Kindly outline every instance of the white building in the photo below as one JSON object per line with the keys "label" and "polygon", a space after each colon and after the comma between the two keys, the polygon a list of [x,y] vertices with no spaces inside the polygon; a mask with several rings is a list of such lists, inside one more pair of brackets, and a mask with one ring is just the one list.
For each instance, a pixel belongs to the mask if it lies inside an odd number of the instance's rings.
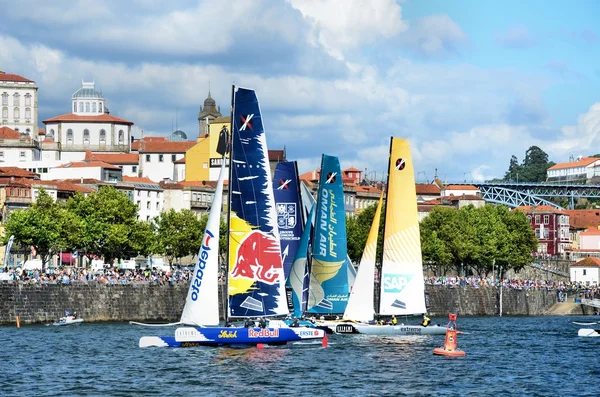
{"label": "white building", "polygon": [[21,168],[27,163],[39,159],[40,153],[37,142],[32,138],[26,134],[22,134],[10,127],[2,126],[0,129],[0,163],[3,163],[2,166],[15,166]]}
{"label": "white building", "polygon": [[442,188],[440,192],[440,197],[451,196],[481,196],[481,192],[476,186],[468,185],[449,185]]}
{"label": "white building", "polygon": [[121,190],[131,186],[132,190],[132,201],[138,205],[138,219],[145,221],[153,218],[159,215],[163,209],[163,190],[159,184],[147,178],[133,177],[123,176],[122,182],[118,183],[117,188]]}
{"label": "white building", "polygon": [[93,160],[91,161],[72,162],[49,169],[48,173],[40,176],[44,180],[66,180],[89,179],[94,179],[103,182],[118,182],[122,180],[122,171],[120,167],[100,161]]}
{"label": "white building", "polygon": [[132,143],[131,150],[139,153],[140,157],[139,164],[141,177],[146,177],[156,181],[168,180],[177,181],[181,173],[180,167],[175,167],[177,161],[184,158],[187,150],[194,146],[197,142],[184,140],[176,141],[170,140],[165,137],[145,137]]}
{"label": "white building", "polygon": [[588,180],[600,175],[600,158],[578,156],[577,160],[557,164],[547,169],[547,181],[563,181],[584,180]]}
{"label": "white building", "polygon": [[37,139],[38,129],[38,88],[34,81],[30,80],[18,75],[6,73],[0,70],[0,127],[4,126],[8,127],[33,139]]}
{"label": "white building", "polygon": [[[42,160],[80,161],[84,159],[86,151],[124,153],[129,152],[132,122],[110,115],[105,105],[105,101],[101,93],[94,89],[94,83],[83,82],[82,87],[72,95],[72,108],[73,112],[48,119],[43,121],[46,126],[45,139],[42,143]],[[59,158],[50,158],[54,156]]]}
{"label": "white building", "polygon": [[570,281],[576,283],[582,283],[589,286],[598,285],[600,280],[600,259],[593,257],[587,257],[569,266],[570,277]]}

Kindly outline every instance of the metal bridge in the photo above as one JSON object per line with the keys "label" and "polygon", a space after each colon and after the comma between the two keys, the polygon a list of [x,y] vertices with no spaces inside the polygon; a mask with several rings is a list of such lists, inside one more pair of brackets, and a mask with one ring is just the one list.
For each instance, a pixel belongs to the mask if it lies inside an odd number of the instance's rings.
{"label": "metal bridge", "polygon": [[453,185],[469,185],[478,187],[481,191],[482,197],[485,201],[501,204],[511,207],[547,205],[558,209],[562,209],[562,207],[547,200],[558,197],[569,199],[569,208],[573,210],[575,198],[600,198],[600,185],[593,185],[561,183],[507,182],[466,182],[450,183]]}

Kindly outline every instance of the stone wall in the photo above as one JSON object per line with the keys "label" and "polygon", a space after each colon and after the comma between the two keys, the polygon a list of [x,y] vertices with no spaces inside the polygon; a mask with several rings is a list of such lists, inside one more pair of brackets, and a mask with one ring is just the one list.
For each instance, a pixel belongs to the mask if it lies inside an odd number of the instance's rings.
{"label": "stone wall", "polygon": [[[65,310],[77,311],[87,322],[116,321],[171,322],[179,319],[187,292],[187,284],[159,285],[141,282],[124,285],[119,284],[107,285],[94,282],[75,282],[69,285],[57,284],[36,285],[11,282],[0,282],[0,324],[14,324],[17,313],[22,324],[43,323],[52,322],[63,316]],[[499,299],[498,289],[494,287],[459,287],[425,286],[429,296],[431,316],[444,316],[451,312],[455,312],[462,316],[482,316],[499,314]],[[523,290],[503,289],[503,315],[541,315],[547,312],[557,300],[556,291],[535,290],[527,291]]]}

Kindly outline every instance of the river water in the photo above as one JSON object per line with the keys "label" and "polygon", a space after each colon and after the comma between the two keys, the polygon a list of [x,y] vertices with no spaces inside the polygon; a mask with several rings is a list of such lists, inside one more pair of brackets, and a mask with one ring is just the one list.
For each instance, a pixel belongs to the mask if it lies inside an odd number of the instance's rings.
{"label": "river water", "polygon": [[[381,395],[444,396],[596,396],[600,394],[600,338],[582,338],[577,336],[578,327],[571,321],[597,321],[598,317],[549,317],[458,317],[458,328],[466,333],[458,336],[458,347],[468,354],[462,358],[449,358],[432,355],[433,348],[443,346],[444,337],[385,337],[338,335],[329,336],[329,347],[323,348],[316,342],[260,349],[202,348],[171,349],[165,348],[137,348],[138,338],[144,335],[172,335],[173,328],[147,328],[121,323],[85,323],[79,326],[63,327],[44,326],[0,327],[2,346],[0,350],[0,396],[145,396],[264,395],[377,396]],[[433,323],[447,323],[445,318],[432,318]]]}

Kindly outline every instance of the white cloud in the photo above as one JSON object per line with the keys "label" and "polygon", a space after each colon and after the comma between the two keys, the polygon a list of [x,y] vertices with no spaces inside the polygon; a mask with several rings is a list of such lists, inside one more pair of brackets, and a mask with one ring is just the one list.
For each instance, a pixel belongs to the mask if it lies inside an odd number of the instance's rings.
{"label": "white cloud", "polygon": [[312,21],[312,42],[316,45],[322,45],[330,54],[338,59],[344,59],[344,52],[362,45],[371,43],[380,38],[390,38],[407,29],[407,24],[402,19],[402,11],[400,5],[395,0],[372,0],[368,1],[356,0],[287,0],[292,6],[300,11],[304,17]]}
{"label": "white cloud", "polygon": [[412,23],[409,30],[402,37],[402,42],[412,51],[424,57],[446,57],[456,55],[468,44],[468,37],[456,22],[446,15],[434,15],[421,18]]}

